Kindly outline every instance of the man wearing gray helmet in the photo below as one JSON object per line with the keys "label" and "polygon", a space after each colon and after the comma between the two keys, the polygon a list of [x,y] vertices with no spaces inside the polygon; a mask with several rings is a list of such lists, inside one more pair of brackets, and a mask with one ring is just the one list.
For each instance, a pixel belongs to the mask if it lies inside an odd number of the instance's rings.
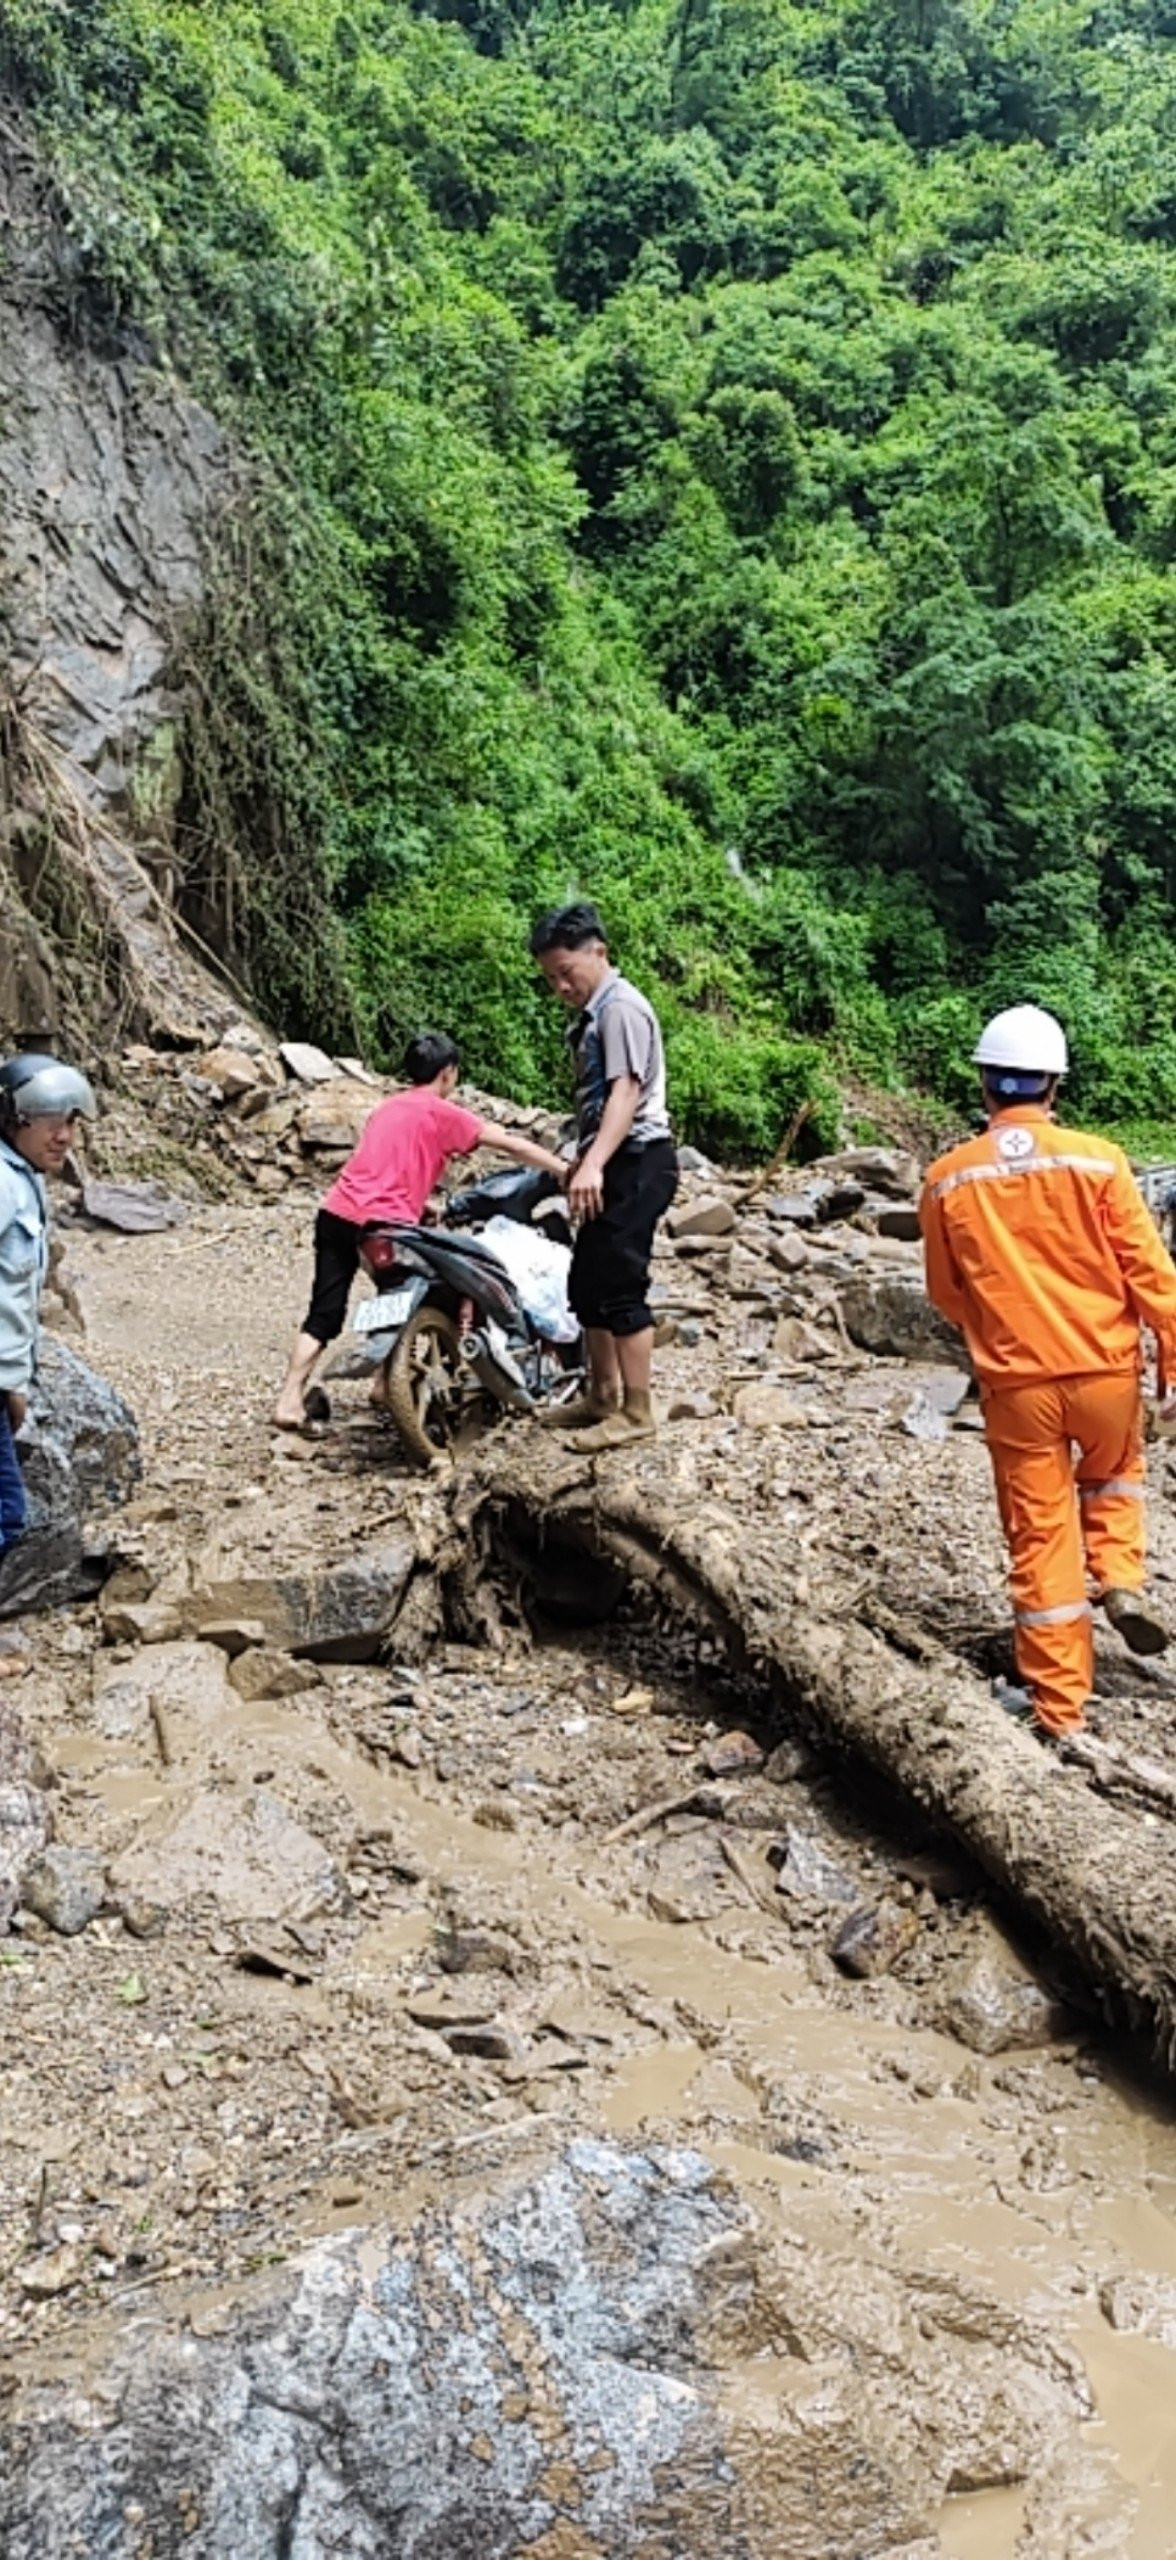
{"label": "man wearing gray helmet", "polygon": [[87,1079],[75,1069],[47,1055],[29,1053],[13,1057],[0,1066],[0,1559],[25,1527],[25,1497],[13,1438],[23,1422],[34,1365],[39,1304],[48,1260],[48,1216],[45,1176],[60,1173],[73,1143],[78,1119],[96,1117],[95,1098]]}

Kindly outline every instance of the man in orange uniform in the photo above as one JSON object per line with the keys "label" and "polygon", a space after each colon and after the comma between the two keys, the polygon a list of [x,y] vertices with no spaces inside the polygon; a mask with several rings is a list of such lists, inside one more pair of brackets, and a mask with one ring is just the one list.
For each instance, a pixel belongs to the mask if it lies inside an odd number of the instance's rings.
{"label": "man in orange uniform", "polygon": [[1158,1653],[1169,1639],[1144,1594],[1146,1540],[1140,1326],[1145,1322],[1157,1335],[1163,1374],[1176,1381],[1176,1272],[1119,1147],[1055,1124],[1052,1103],[1068,1062],[1063,1029],[1052,1016],[1028,1004],[1000,1014],[986,1026],[975,1052],[989,1123],[986,1133],[943,1156],[928,1169],[921,1205],[928,1293],[936,1307],[963,1332],[977,1377],[1011,1569],[1017,1665],[1025,1691],[1005,1699],[1054,1737],[1078,1730],[1093,1683],[1093,1642],[1087,1570],[1107,1616],[1137,1654]]}

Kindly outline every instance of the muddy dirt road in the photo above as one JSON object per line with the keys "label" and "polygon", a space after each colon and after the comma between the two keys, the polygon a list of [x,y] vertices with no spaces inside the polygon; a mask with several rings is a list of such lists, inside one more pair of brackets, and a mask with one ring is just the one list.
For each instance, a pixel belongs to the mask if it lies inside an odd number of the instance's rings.
{"label": "muddy dirt road", "polygon": [[[881,2431],[908,2426],[941,2491],[932,2537],[886,2547],[971,2560],[1168,2560],[1176,2550],[1176,2129],[1171,2102],[1107,2037],[1044,1949],[1015,1942],[975,1870],[901,1815],[881,1789],[778,1730],[697,1634],[628,1602],[595,1630],[547,1624],[531,1642],[506,1605],[506,1649],[452,1644],[434,1619],[424,1577],[399,1660],[308,1662],[233,1631],[255,1619],[265,1584],[309,1558],[427,1553],[444,1526],[444,1491],[404,1472],[360,1385],[335,1389],[336,1423],[320,1445],[274,1442],[267,1396],[305,1294],[305,1200],[204,1209],[165,1236],[77,1235],[69,1251],[87,1317],[86,1355],[127,1394],[143,1426],[145,1478],[122,1536],[129,1560],[104,1603],[38,1622],[36,1666],[18,1701],[52,1776],[57,1835],[107,1862],[104,1909],[75,1937],[30,1918],[0,1948],[0,2381],[15,2408],[45,2375],[99,2367],[113,2337],[162,2300],[210,2337],[253,2281],[315,2235],[413,2215],[566,2131],[690,2145],[726,2174],[808,2292],[813,2334],[771,2381],[795,2415],[823,2392],[866,2395]],[[817,1366],[797,1387],[803,1421],[731,1420],[723,1408],[737,1381],[763,1382],[764,1349],[733,1302],[721,1339],[693,1275],[699,1339],[665,1355],[666,1463],[772,1507],[818,1605],[856,1585],[931,1614],[983,1658],[1002,1626],[1001,1563],[981,1442],[966,1429],[924,1442],[886,1429],[885,1365]],[[960,2445],[967,2359],[1049,2379],[1050,2412],[1033,2437],[992,2419]],[[1110,1638],[1098,1721],[1154,1736],[1172,1714],[1169,1687],[1131,1671]],[[895,1935],[889,1968],[859,1980],[830,1951],[849,1912],[882,1902]],[[751,2346],[724,2383],[734,2408],[765,2389]],[[213,1635],[193,1633],[192,1592],[214,1595]],[[1176,1537],[1160,1517],[1159,1571],[1176,1575]],[[241,1666],[262,1653],[278,1667],[253,1683]],[[674,1797],[694,1804],[633,1822]]]}

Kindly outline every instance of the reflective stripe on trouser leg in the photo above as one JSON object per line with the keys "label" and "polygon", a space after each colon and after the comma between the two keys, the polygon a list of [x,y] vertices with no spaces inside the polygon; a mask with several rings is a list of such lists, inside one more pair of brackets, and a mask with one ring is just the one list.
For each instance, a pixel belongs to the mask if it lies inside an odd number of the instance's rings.
{"label": "reflective stripe on trouser leg", "polygon": [[1111,1587],[1137,1589],[1144,1584],[1146,1567],[1146,1474],[1142,1403],[1136,1375],[1111,1374],[1067,1382],[1066,1421],[1080,1450],[1077,1472],[1082,1540],[1090,1576],[1100,1591]]}
{"label": "reflective stripe on trouser leg", "polygon": [[1020,1626],[1031,1627],[1051,1627],[1071,1624],[1092,1615],[1090,1601],[1085,1600],[1038,1610],[1017,1609],[1014,1613],[1016,1623]]}
{"label": "reflective stripe on trouser leg", "polygon": [[1019,1387],[984,1393],[985,1426],[1009,1557],[1017,1671],[1032,1695],[1038,1720],[1055,1732],[1077,1727],[1093,1683],[1093,1642],[1071,1451],[1060,1381],[1047,1381]]}

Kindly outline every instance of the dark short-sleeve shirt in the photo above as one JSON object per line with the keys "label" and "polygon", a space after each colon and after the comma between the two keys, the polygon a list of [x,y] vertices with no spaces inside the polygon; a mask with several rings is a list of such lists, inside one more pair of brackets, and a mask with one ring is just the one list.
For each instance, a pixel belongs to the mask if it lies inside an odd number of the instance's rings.
{"label": "dark short-sleeve shirt", "polygon": [[621,1077],[635,1077],[641,1091],[628,1142],[642,1145],[671,1135],[667,1110],[664,1049],[659,1023],[650,1003],[633,984],[614,970],[571,1024],[568,1036],[576,1067],[578,1136],[582,1145],[590,1142],[599,1128],[610,1086]]}

